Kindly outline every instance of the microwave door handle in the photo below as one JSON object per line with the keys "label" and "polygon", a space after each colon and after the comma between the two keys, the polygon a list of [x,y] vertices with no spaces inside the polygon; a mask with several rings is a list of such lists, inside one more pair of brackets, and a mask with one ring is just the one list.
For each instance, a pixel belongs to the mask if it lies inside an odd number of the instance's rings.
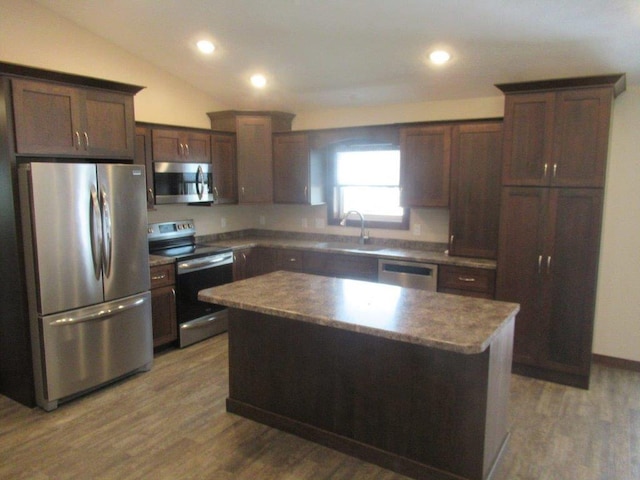
{"label": "microwave door handle", "polygon": [[199,199],[203,199],[202,198],[204,191],[204,175],[202,167],[198,165],[196,176],[196,192],[198,196]]}
{"label": "microwave door handle", "polygon": [[103,186],[101,189],[102,211],[103,233],[104,238],[103,243],[103,270],[106,277],[110,276],[112,257],[112,226],[110,210],[107,194]]}
{"label": "microwave door handle", "polygon": [[90,232],[91,248],[95,277],[99,280],[101,273],[101,264],[103,236],[102,225],[101,211],[98,199],[98,194],[94,187],[91,187],[90,222]]}

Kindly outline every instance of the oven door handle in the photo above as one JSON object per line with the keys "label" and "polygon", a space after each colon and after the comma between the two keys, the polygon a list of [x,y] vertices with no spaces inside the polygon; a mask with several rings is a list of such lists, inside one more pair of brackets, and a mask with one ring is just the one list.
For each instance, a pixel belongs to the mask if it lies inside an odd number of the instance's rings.
{"label": "oven door handle", "polygon": [[233,258],[231,254],[227,254],[223,255],[218,255],[201,260],[201,259],[186,261],[178,263],[178,274],[182,274],[191,272],[222,265],[230,264],[233,262]]}

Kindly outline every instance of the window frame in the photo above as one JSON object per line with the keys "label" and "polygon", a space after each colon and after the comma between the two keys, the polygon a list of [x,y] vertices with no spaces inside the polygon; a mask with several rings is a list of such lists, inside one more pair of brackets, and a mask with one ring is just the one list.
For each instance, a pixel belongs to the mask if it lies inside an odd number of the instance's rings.
{"label": "window frame", "polygon": [[[334,143],[327,147],[327,190],[326,194],[327,202],[327,225],[339,226],[341,220],[340,211],[341,199],[339,198],[340,194],[340,186],[337,180],[337,153],[345,149],[355,148],[360,145],[369,147],[373,150],[380,149],[391,146],[396,147],[399,151],[399,145],[386,142],[375,141],[364,139],[351,139]],[[401,206],[403,210],[403,214],[399,222],[376,220],[368,220],[365,214],[365,228],[376,229],[409,230],[410,208]],[[356,215],[352,215],[347,218],[346,226],[355,227],[361,227],[361,220]],[[400,181],[398,187],[402,188]],[[402,164],[402,154],[400,161]]]}

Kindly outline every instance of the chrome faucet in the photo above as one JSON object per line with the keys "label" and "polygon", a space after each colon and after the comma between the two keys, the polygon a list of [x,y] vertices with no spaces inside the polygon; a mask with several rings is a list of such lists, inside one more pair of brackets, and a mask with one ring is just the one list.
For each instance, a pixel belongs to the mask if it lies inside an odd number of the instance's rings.
{"label": "chrome faucet", "polygon": [[361,228],[360,237],[358,243],[363,245],[370,238],[365,234],[364,225],[365,220],[363,214],[358,211],[354,210],[349,210],[344,216],[341,220],[340,223],[341,226],[346,226],[347,218],[351,213],[359,215],[361,222]]}

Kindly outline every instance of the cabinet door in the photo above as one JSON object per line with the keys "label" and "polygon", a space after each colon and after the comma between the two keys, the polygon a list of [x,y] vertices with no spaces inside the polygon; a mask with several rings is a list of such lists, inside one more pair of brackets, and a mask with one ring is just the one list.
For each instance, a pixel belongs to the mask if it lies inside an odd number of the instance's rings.
{"label": "cabinet door", "polygon": [[449,202],[450,162],[451,126],[426,126],[424,127],[413,127],[401,129],[400,136],[401,162],[401,205],[405,207],[447,207]]}
{"label": "cabinet door", "polygon": [[157,347],[177,340],[177,324],[176,311],[175,290],[175,286],[167,286],[158,288],[151,289],[152,307],[153,346]]}
{"label": "cabinet door", "polygon": [[537,93],[533,94],[519,94],[507,95],[505,99],[504,140],[502,180],[503,185],[540,186],[548,185],[552,167],[552,157],[555,93]]}
{"label": "cabinet door", "polygon": [[216,134],[211,134],[211,155],[213,171],[213,188],[216,203],[224,204],[227,203],[237,203],[237,184],[236,161],[236,138],[234,134]]}
{"label": "cabinet door", "polygon": [[605,170],[607,155],[610,117],[613,93],[611,88],[597,88],[558,92],[556,101],[553,143],[554,147],[550,175],[551,184],[555,186],[596,187],[604,187]]}
{"label": "cabinet door", "polygon": [[187,131],[183,131],[180,136],[183,147],[183,159],[185,162],[198,163],[211,163],[211,149],[210,144],[211,138],[210,134],[206,133]]}
{"label": "cabinet door", "polygon": [[274,189],[274,203],[294,203],[305,204],[309,203],[309,172],[310,158],[308,136],[302,132],[298,134],[283,134],[275,135],[273,139]]}
{"label": "cabinet door", "polygon": [[89,89],[84,92],[84,127],[81,133],[83,149],[91,156],[96,156],[114,158],[133,158],[135,153],[134,140],[135,122],[134,117],[133,96]]}
{"label": "cabinet door", "polygon": [[145,127],[137,126],[135,130],[135,149],[134,164],[145,165],[146,176],[147,198],[147,209],[153,209],[155,206],[155,199],[153,183],[153,172],[151,152],[151,132],[149,128]]}
{"label": "cabinet door", "polygon": [[184,152],[184,142],[181,136],[181,132],[176,130],[152,128],[152,155],[153,161],[160,162],[166,162],[185,161]]}
{"label": "cabinet door", "polygon": [[80,139],[81,123],[79,90],[75,88],[41,82],[13,79],[11,83],[13,92],[13,104],[17,154],[24,154],[77,155],[81,146]]}
{"label": "cabinet door", "polygon": [[590,369],[600,236],[603,193],[601,189],[551,189],[548,235],[545,263],[549,280],[546,293],[546,300],[550,319],[548,337],[548,363],[552,368],[569,373],[588,376]]}
{"label": "cabinet door", "polygon": [[237,116],[237,144],[239,203],[273,203],[273,171],[271,129],[271,118],[264,116]]}
{"label": "cabinet door", "polygon": [[543,250],[546,232],[545,219],[549,189],[507,187],[503,188],[502,197],[496,287],[496,299],[520,304],[521,309],[516,318],[514,344],[514,361],[532,365],[540,365],[546,356],[548,337],[548,320],[545,314],[542,294],[546,277]]}
{"label": "cabinet door", "polygon": [[238,281],[261,274],[259,264],[258,266],[259,256],[256,248],[250,247],[237,249],[234,252],[233,277],[234,281]]}
{"label": "cabinet door", "polygon": [[450,239],[449,250],[451,255],[496,259],[497,251],[500,198],[500,179],[502,152],[502,122],[457,125],[453,130],[451,175],[450,222]]}

